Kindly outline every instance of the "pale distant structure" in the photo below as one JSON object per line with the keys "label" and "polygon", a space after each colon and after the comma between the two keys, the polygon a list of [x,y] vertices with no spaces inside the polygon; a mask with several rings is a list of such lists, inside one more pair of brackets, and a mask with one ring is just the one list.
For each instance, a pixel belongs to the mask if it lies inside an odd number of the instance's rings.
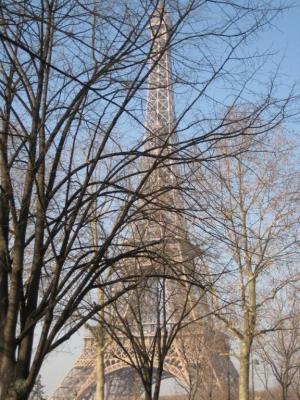
{"label": "pale distant structure", "polygon": [[[173,397],[161,396],[162,399],[175,399],[210,400],[234,400],[236,396],[237,381],[238,375],[229,357],[230,349],[226,335],[216,330],[211,319],[206,319],[193,323],[190,327],[182,331],[174,343],[165,361],[163,378],[174,377],[188,394]],[[176,127],[172,83],[171,53],[168,47],[171,26],[170,19],[162,5],[152,15],[149,26],[153,40],[151,70],[148,81],[147,108],[144,148],[152,157],[144,157],[141,165],[144,171],[153,164],[153,159],[171,152],[176,144]],[[173,211],[180,208],[182,201],[179,191],[166,189],[159,197],[160,203],[170,206],[152,210],[145,208],[145,218],[138,222],[132,230],[132,237],[128,238],[128,243],[140,240],[144,242],[160,242],[165,255],[171,254],[181,268],[193,270],[197,252],[190,242],[186,223],[183,216]],[[49,400],[86,400],[95,398],[96,379],[96,346],[94,337],[86,337],[82,354]],[[129,366],[122,351],[113,340],[105,350],[105,360],[106,400],[124,399],[125,400],[142,398],[143,388],[137,384],[139,377]],[[175,181],[178,174],[174,167],[166,163],[165,167],[154,171],[144,189],[145,193],[158,189],[175,186]],[[149,322],[149,329],[145,330],[150,341],[156,326]],[[182,288],[178,288],[178,295],[174,297],[176,304],[172,307],[181,307],[180,300]],[[130,350],[130,340],[123,338],[124,343]],[[172,282],[172,292],[177,284]]]}

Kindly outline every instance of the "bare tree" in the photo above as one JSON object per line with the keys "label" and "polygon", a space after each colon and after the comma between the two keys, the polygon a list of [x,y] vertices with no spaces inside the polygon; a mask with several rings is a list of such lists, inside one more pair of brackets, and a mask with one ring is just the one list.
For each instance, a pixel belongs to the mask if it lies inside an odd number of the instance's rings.
{"label": "bare tree", "polygon": [[292,383],[292,391],[294,395],[295,399],[295,400],[299,400],[300,398],[300,373],[298,368],[296,375],[295,373],[295,378]]}
{"label": "bare tree", "polygon": [[[206,196],[205,210],[206,220],[204,224],[207,239],[215,253],[215,262],[207,268],[216,273],[219,267],[223,273],[212,294],[213,300],[216,304],[229,304],[222,312],[217,311],[215,315],[239,343],[238,359],[240,364],[239,377],[239,400],[249,400],[249,383],[250,357],[253,340],[260,335],[273,330],[281,324],[279,320],[270,322],[266,317],[271,303],[279,291],[293,279],[295,279],[294,270],[297,261],[299,240],[298,229],[299,208],[296,200],[298,187],[298,174],[289,164],[288,159],[292,159],[291,144],[279,133],[273,133],[259,140],[247,136],[235,140],[235,146],[240,141],[240,145],[249,150],[233,158],[226,158],[210,166],[205,172],[201,171],[195,186],[199,187],[198,191]],[[229,141],[228,148],[232,145]]]}
{"label": "bare tree", "polygon": [[[122,351],[117,351],[116,357],[135,370],[140,378],[140,381],[145,393],[145,400],[158,400],[162,380],[165,373],[165,364],[167,357],[175,358],[179,356],[174,349],[174,342],[186,326],[196,320],[195,309],[203,300],[204,290],[198,299],[192,295],[192,285],[187,281],[182,279],[181,283],[172,281],[170,276],[166,275],[167,268],[166,264],[171,262],[169,257],[163,257],[164,263],[156,257],[151,263],[149,257],[147,265],[141,263],[141,268],[151,268],[158,271],[163,266],[165,272],[161,271],[161,278],[144,278],[139,284],[138,288],[119,299],[106,309],[103,321],[109,336]],[[206,307],[201,316],[198,312],[198,319],[204,318],[207,314]],[[171,269],[175,269],[175,262]]]}
{"label": "bare tree", "polygon": [[[161,57],[159,53],[149,69],[148,59],[153,58],[153,42],[145,29],[158,2],[123,1],[80,2],[75,0],[5,1],[1,2],[1,64],[0,89],[1,101],[0,164],[1,182],[0,205],[0,399],[27,399],[45,356],[68,338],[105,305],[94,303],[92,308],[86,306],[88,293],[96,288],[117,284],[123,277],[106,280],[106,270],[122,260],[145,256],[145,244],[129,248],[124,245],[128,224],[142,215],[137,203],[145,185],[154,170],[169,158],[174,163],[189,162],[196,154],[188,152],[191,145],[199,145],[198,161],[218,158],[221,154],[217,143],[225,137],[243,135],[243,128],[224,134],[221,126],[229,124],[222,118],[201,113],[197,120],[188,120],[189,115],[212,98],[210,93],[221,79],[233,83],[232,74],[226,74],[226,67],[242,61],[237,55],[240,47],[277,14],[278,8],[265,2],[241,7],[239,3],[225,3],[190,0],[179,6],[175,1],[168,2],[174,23],[164,48],[173,48],[176,55],[175,80],[180,91],[187,89],[187,103],[180,108],[176,129],[179,135],[171,153],[154,155],[132,132],[143,128],[144,94],[147,78]],[[246,118],[256,135],[277,125],[288,116],[289,96],[281,101],[276,98],[271,84],[263,95],[262,91],[252,98],[255,105]],[[242,103],[242,96],[253,73],[240,75],[237,68],[236,85],[232,86],[232,104]],[[95,247],[88,228],[92,220],[98,221],[99,244]],[[216,16],[216,20],[198,27],[197,18],[204,11]],[[188,63],[183,48],[185,41],[199,51]],[[153,161],[150,168],[142,170],[137,160],[147,153]],[[126,277],[128,281],[123,292],[136,285],[138,276]],[[209,49],[212,41],[219,50],[203,56],[203,49]],[[220,105],[220,99],[213,98],[214,106]],[[187,214],[188,209],[173,210]],[[213,11],[221,5],[221,14]],[[259,116],[264,116],[264,123],[259,123]],[[189,23],[189,30],[181,29]],[[98,198],[96,211],[93,205]],[[117,298],[123,291],[114,293]],[[154,193],[147,193],[149,199]]]}
{"label": "bare tree", "polygon": [[205,400],[217,398],[221,398],[227,400],[233,400],[237,398],[238,376],[237,372],[230,359],[231,352],[228,339],[223,332],[217,331],[212,321],[208,322],[206,318],[201,325],[191,324],[189,335],[184,334],[179,336],[181,352],[184,362],[187,367],[188,379],[189,384],[184,388],[187,393],[188,400]]}
{"label": "bare tree", "polygon": [[290,288],[276,300],[270,317],[277,320],[279,317],[281,321],[276,331],[270,333],[260,340],[258,352],[260,359],[264,369],[263,380],[267,391],[272,391],[268,384],[270,374],[274,377],[281,389],[280,400],[288,400],[293,391],[296,396],[299,392],[299,382],[298,378],[300,367],[300,344],[299,299],[295,291]]}

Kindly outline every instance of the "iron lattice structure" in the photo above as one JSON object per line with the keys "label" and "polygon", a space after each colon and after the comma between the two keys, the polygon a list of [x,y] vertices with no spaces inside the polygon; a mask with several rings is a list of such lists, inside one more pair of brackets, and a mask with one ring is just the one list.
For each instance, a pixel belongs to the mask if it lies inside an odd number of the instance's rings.
{"label": "iron lattice structure", "polygon": [[[234,400],[237,374],[229,358],[229,346],[225,335],[215,330],[210,320],[205,324],[199,324],[182,332],[174,342],[165,360],[163,378],[174,377],[191,394],[194,400],[217,399]],[[149,27],[152,37],[152,45],[150,66],[151,70],[148,81],[147,102],[144,148],[146,154],[141,163],[141,168],[145,171],[152,167],[154,158],[169,160],[165,155],[172,152],[176,143],[176,125],[173,96],[171,58],[169,47],[171,25],[168,14],[159,6],[150,19]],[[175,190],[180,172],[169,162],[161,162],[159,168],[154,170],[143,189],[145,196],[156,188],[161,191],[157,201],[166,207],[144,207],[144,218],[133,226],[131,237],[127,244],[138,241],[163,243],[162,250],[165,254],[171,254],[177,264],[191,271],[194,267],[194,259],[197,255],[188,238],[188,232],[185,220],[180,213],[175,211],[182,208],[182,202],[179,190]],[[86,400],[94,398],[96,382],[96,345],[94,337],[86,337],[83,351],[79,358],[49,400]],[[143,392],[135,369],[127,367],[130,363],[126,354],[116,342],[111,341],[104,354],[106,396],[107,400],[118,399],[139,399]],[[155,327],[150,317],[144,321],[148,328],[144,326],[145,340],[151,342],[155,333]],[[201,357],[195,360],[195,342],[201,349]],[[124,346],[130,351],[131,342],[125,336],[122,340]],[[180,294],[182,289],[178,289],[179,295],[174,299],[180,303]],[[172,282],[169,291],[177,291]],[[152,265],[145,260],[145,269]],[[175,308],[180,308],[180,304],[175,304]]]}

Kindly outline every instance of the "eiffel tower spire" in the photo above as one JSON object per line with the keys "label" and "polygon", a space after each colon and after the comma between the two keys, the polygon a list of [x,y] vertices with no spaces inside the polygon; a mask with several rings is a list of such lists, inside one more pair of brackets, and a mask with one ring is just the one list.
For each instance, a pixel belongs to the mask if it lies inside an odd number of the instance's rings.
{"label": "eiffel tower spire", "polygon": [[133,236],[139,240],[148,241],[167,240],[167,237],[180,238],[187,238],[187,232],[186,223],[180,211],[183,207],[182,197],[180,193],[181,180],[179,170],[171,156],[177,154],[176,145],[177,141],[172,72],[171,53],[171,42],[172,28],[170,16],[166,11],[163,1],[160,1],[150,19],[148,26],[152,39],[149,65],[150,71],[148,82],[145,125],[144,142],[145,157],[141,160],[141,170],[146,171],[153,169],[142,191],[145,201],[140,203],[143,207],[144,219],[137,224]]}
{"label": "eiffel tower spire", "polygon": [[149,76],[148,85],[147,102],[146,125],[145,140],[154,147],[161,147],[166,142],[171,143],[174,136],[175,121],[174,104],[172,81],[172,73],[170,47],[171,21],[161,1],[150,19],[149,25],[152,39],[152,45],[150,63],[152,70]]}

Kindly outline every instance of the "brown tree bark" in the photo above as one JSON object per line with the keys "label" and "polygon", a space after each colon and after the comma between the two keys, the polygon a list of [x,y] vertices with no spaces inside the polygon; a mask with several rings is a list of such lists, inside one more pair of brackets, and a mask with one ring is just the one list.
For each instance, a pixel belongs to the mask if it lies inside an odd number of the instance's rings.
{"label": "brown tree bark", "polygon": [[96,343],[97,347],[96,354],[96,391],[95,400],[104,400],[105,398],[105,369],[104,358],[105,352],[104,330],[102,327],[98,327],[97,330],[97,338]]}
{"label": "brown tree bark", "polygon": [[239,373],[239,400],[249,400],[249,392],[250,362],[251,346],[247,337],[246,339],[242,340],[240,344],[239,360],[240,364]]}

